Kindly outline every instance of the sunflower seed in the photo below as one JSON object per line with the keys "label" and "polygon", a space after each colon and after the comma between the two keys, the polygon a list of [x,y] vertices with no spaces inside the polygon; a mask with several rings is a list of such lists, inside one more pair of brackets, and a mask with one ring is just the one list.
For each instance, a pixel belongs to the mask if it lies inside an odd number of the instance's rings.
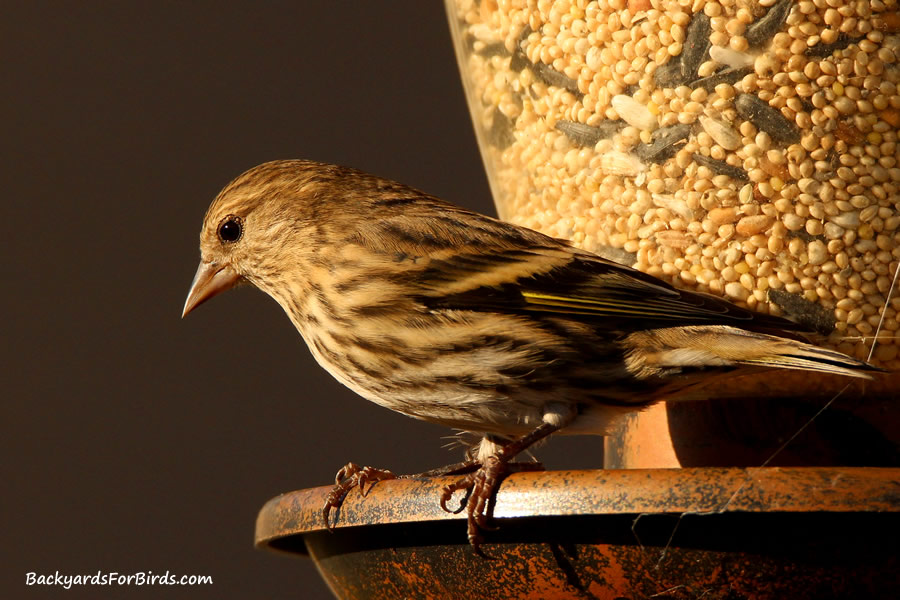
{"label": "sunflower seed", "polygon": [[525,52],[525,43],[527,39],[533,31],[530,26],[526,26],[521,33],[512,56],[509,67],[512,71],[517,72],[522,71],[525,67],[530,67],[537,77],[545,82],[546,84],[564,88],[570,91],[579,98],[583,97],[583,93],[579,92],[577,81],[558,71],[551,66],[539,61],[533,64],[528,58]]}
{"label": "sunflower seed", "polygon": [[677,151],[679,146],[689,137],[691,128],[686,124],[680,124],[659,129],[654,132],[651,143],[640,145],[635,149],[635,154],[641,159],[647,162],[660,163],[672,157]]}
{"label": "sunflower seed", "polygon": [[705,166],[715,173],[725,175],[739,181],[750,181],[747,174],[743,169],[731,165],[724,161],[707,157],[698,153],[694,153],[691,157],[700,165]]}
{"label": "sunflower seed", "polygon": [[808,243],[816,240],[820,240],[825,241],[826,239],[824,235],[811,235],[804,229],[796,231],[788,231],[787,233],[788,237],[796,237]]}
{"label": "sunflower seed", "polygon": [[804,326],[823,335],[828,335],[834,330],[836,322],[833,312],[826,309],[821,305],[811,302],[800,295],[769,288],[768,293],[768,299],[782,309],[787,317]]}
{"label": "sunflower seed", "polygon": [[753,94],[740,94],[735,101],[735,108],[740,116],[754,124],[759,130],[764,131],[774,140],[789,143],[796,143],[800,141],[801,137],[800,131],[797,126],[789,121],[776,109]]}
{"label": "sunflower seed", "polygon": [[497,148],[502,149],[511,145],[514,141],[513,132],[515,128],[515,121],[502,113],[499,109],[495,108],[492,112],[492,120],[488,135],[489,142]]}
{"label": "sunflower seed", "polygon": [[676,87],[686,81],[682,79],[681,66],[681,61],[678,59],[673,59],[656,69],[654,76],[655,81],[658,87]]}
{"label": "sunflower seed", "polygon": [[700,65],[704,62],[709,48],[711,44],[710,37],[712,30],[710,18],[704,13],[696,13],[692,19],[686,30],[685,39],[680,57],[682,76],[685,82],[694,78]]}
{"label": "sunflower seed", "polygon": [[750,48],[760,47],[768,43],[781,28],[790,12],[792,6],[793,0],[781,0],[770,8],[765,15],[747,27],[744,36],[748,43]]}
{"label": "sunflower seed", "polygon": [[529,25],[526,25],[521,32],[515,45],[515,48],[511,58],[509,68],[515,72],[520,72],[532,64],[526,55],[524,46],[527,39],[533,31]]}
{"label": "sunflower seed", "polygon": [[634,253],[628,252],[623,249],[616,248],[611,246],[598,246],[591,251],[596,254],[608,260],[627,266],[634,266],[637,261],[637,255]]}
{"label": "sunflower seed", "polygon": [[661,87],[676,87],[695,78],[699,67],[704,61],[711,44],[709,38],[712,31],[710,19],[705,13],[696,13],[687,28],[681,54],[656,70],[654,76],[657,85]]}
{"label": "sunflower seed", "polygon": [[583,96],[578,87],[577,81],[558,71],[551,66],[541,62],[532,64],[532,68],[537,76],[549,85],[560,87],[568,90],[579,97]]}
{"label": "sunflower seed", "polygon": [[564,134],[575,143],[581,146],[593,147],[596,143],[602,139],[608,139],[625,126],[625,122],[620,120],[610,121],[603,121],[597,126],[590,126],[583,123],[564,120],[560,120],[556,122],[555,128]]}
{"label": "sunflower seed", "polygon": [[480,55],[486,57],[507,55],[508,53],[505,44],[502,42],[498,42],[494,43],[486,44],[484,46],[475,51]]}
{"label": "sunflower seed", "polygon": [[703,88],[710,92],[712,92],[716,86],[723,83],[730,84],[734,83],[740,80],[745,76],[753,71],[753,66],[748,67],[732,68],[722,70],[709,76],[692,81],[689,85],[692,89]]}
{"label": "sunflower seed", "polygon": [[838,37],[836,41],[828,44],[817,44],[807,49],[805,55],[809,57],[822,58],[829,57],[835,52],[843,49],[847,47],[852,43],[859,41],[859,40],[842,33]]}
{"label": "sunflower seed", "polygon": [[521,72],[531,64],[523,52],[516,50],[511,57],[509,66],[510,70],[516,73]]}

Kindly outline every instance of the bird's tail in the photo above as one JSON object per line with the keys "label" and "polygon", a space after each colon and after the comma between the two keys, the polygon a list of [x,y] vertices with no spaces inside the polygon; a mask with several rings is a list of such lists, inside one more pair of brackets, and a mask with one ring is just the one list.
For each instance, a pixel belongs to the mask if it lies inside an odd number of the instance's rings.
{"label": "bird's tail", "polygon": [[798,341],[744,330],[727,326],[694,326],[688,327],[656,329],[632,334],[626,339],[626,345],[636,350],[629,353],[630,370],[646,370],[737,365],[748,365],[813,371],[866,379],[872,379],[871,373],[884,371],[879,368],[839,352]]}

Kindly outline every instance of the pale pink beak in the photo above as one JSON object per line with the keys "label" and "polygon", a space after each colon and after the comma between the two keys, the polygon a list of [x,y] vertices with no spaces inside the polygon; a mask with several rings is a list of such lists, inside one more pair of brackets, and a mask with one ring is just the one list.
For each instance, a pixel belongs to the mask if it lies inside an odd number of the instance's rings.
{"label": "pale pink beak", "polygon": [[182,317],[207,300],[233,287],[242,279],[228,264],[222,264],[206,262],[201,262],[194,277],[183,310]]}

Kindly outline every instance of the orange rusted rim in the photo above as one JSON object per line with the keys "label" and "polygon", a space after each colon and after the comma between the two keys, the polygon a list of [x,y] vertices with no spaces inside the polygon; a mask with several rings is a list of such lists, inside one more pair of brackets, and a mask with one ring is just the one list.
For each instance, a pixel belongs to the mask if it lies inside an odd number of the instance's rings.
{"label": "orange rusted rim", "polygon": [[[509,476],[500,487],[493,516],[499,520],[542,516],[759,512],[900,512],[900,468],[840,467],[773,467],[769,468],[704,468],[522,472]],[[403,479],[380,482],[362,494],[352,489],[334,522],[336,528],[401,523],[462,520],[465,514],[449,514],[438,506],[442,488],[456,479],[444,477],[431,479]],[[285,536],[301,535],[325,530],[321,509],[331,486],[323,486],[283,494],[268,501],[258,515],[255,539],[258,546],[265,547]]]}

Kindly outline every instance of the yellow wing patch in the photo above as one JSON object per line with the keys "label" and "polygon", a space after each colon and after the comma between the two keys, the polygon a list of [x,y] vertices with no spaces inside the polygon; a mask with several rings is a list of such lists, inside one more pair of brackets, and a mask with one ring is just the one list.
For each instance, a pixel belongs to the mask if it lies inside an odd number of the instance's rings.
{"label": "yellow wing patch", "polygon": [[622,298],[593,298],[556,295],[525,290],[520,291],[526,302],[536,310],[574,314],[642,317],[660,319],[678,319],[688,317],[694,319],[706,317],[711,319],[720,318],[725,313],[711,310],[707,307],[691,305],[674,298],[636,298],[632,299]]}

